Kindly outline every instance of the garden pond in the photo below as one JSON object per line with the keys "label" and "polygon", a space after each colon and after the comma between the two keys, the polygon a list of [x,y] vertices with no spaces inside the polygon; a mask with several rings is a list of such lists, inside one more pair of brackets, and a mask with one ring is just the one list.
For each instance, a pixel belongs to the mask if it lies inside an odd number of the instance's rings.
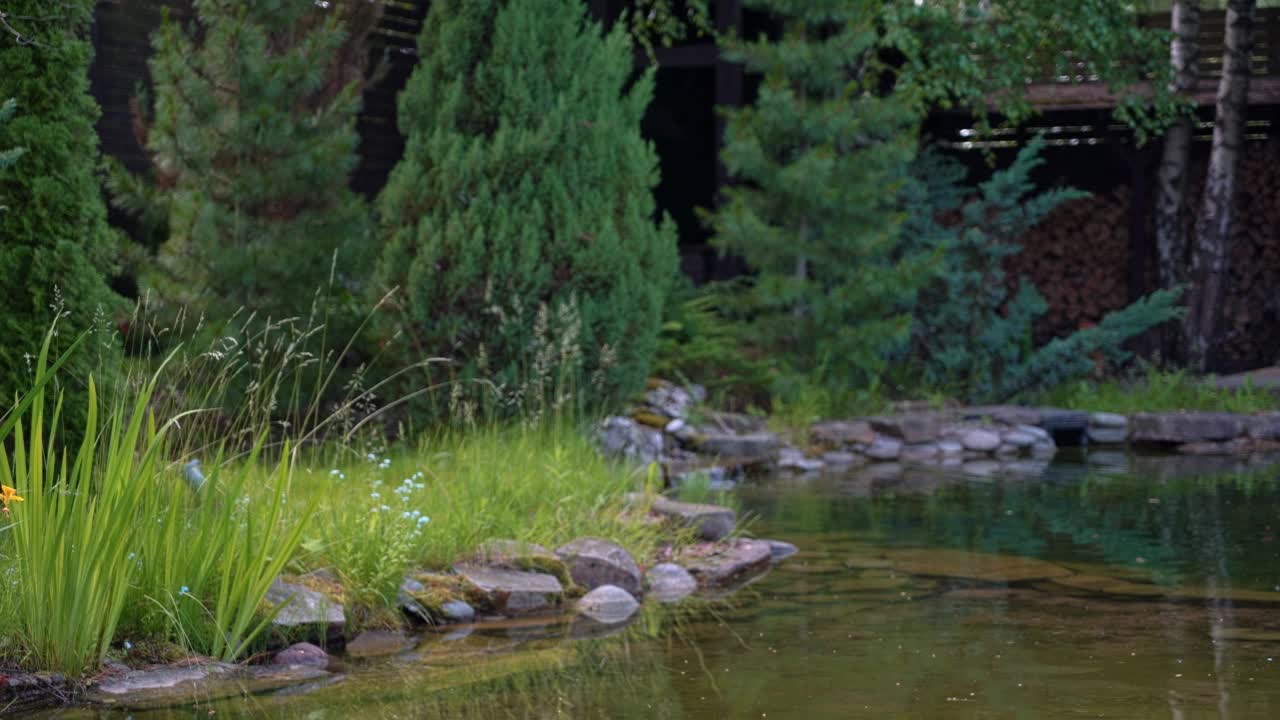
{"label": "garden pond", "polygon": [[345,659],[338,679],[290,690],[163,710],[63,709],[47,717],[444,718],[962,718],[1280,718],[1280,467],[1257,462],[1064,451],[1052,464],[996,480],[878,466],[843,474],[783,475],[749,480],[732,492],[732,502],[754,518],[749,532],[795,543],[802,551],[732,596],[670,609],[648,605],[636,621],[619,630],[545,619],[428,634],[414,646],[379,658]]}

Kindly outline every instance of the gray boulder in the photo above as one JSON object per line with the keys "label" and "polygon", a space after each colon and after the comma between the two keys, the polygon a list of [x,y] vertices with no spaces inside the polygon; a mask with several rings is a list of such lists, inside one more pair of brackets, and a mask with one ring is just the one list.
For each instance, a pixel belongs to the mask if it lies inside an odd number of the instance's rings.
{"label": "gray boulder", "polygon": [[694,593],[697,589],[697,582],[690,573],[681,566],[671,563],[665,563],[654,566],[646,575],[649,589],[649,596],[663,603],[672,603],[683,599]]}
{"label": "gray boulder", "polygon": [[301,642],[292,645],[276,654],[272,659],[272,664],[281,665],[316,667],[322,668],[328,665],[329,657],[325,650],[311,643]]}
{"label": "gray boulder", "polygon": [[995,451],[1001,445],[1001,440],[1000,435],[992,431],[981,429],[973,429],[964,433],[961,438],[961,443],[966,450],[985,453],[989,453]]}
{"label": "gray boulder", "polygon": [[763,540],[769,545],[771,552],[771,561],[775,563],[795,555],[799,550],[795,545],[787,542],[775,540]]}
{"label": "gray boulder", "polygon": [[737,460],[744,463],[771,459],[781,446],[781,442],[777,435],[766,431],[747,434],[740,434],[720,432],[709,432],[703,434],[695,440],[693,447],[699,453]]}
{"label": "gray boulder", "polygon": [[645,403],[669,419],[682,419],[687,417],[689,411],[695,403],[695,397],[690,391],[683,387],[665,383],[645,393]]}
{"label": "gray boulder", "polygon": [[345,613],[341,603],[322,592],[297,583],[276,578],[270,586],[263,600],[271,606],[281,606],[272,621],[273,626],[288,631],[308,630],[314,637],[326,638],[332,636],[341,637],[345,626]]}
{"label": "gray boulder", "polygon": [[596,437],[598,445],[605,454],[622,458],[643,464],[659,461],[663,450],[663,435],[661,431],[641,425],[629,417],[611,416],[603,420],[597,428]]}
{"label": "gray boulder", "polygon": [[876,434],[868,421],[824,421],[813,424],[810,429],[810,437],[813,442],[827,447],[838,448],[855,445],[866,445],[871,443],[875,440]]}
{"label": "gray boulder", "polygon": [[940,455],[940,449],[936,444],[930,443],[903,445],[899,453],[898,458],[901,462],[908,463],[930,463],[936,461]]}
{"label": "gray boulder", "polygon": [[597,622],[605,624],[614,624],[626,621],[635,613],[639,606],[635,598],[624,589],[611,585],[602,585],[589,592],[578,601],[577,608],[579,613]]}
{"label": "gray boulder", "polygon": [[822,469],[825,464],[822,460],[807,457],[804,452],[796,448],[786,447],[779,450],[777,464],[778,468],[794,470],[801,472],[814,472]]}
{"label": "gray boulder", "polygon": [[461,623],[471,622],[475,619],[476,613],[474,608],[469,604],[463,601],[457,600],[453,600],[441,604],[441,613],[444,618],[450,622]]}
{"label": "gray boulder", "polygon": [[912,413],[908,414],[870,418],[869,423],[875,431],[898,439],[907,444],[915,444],[930,443],[939,439],[944,423],[944,417],[935,413]]}
{"label": "gray boulder", "polygon": [[575,583],[589,590],[608,585],[616,586],[633,595],[640,595],[642,574],[635,560],[626,549],[610,541],[597,538],[579,538],[556,549],[555,553],[566,565],[569,573]]}

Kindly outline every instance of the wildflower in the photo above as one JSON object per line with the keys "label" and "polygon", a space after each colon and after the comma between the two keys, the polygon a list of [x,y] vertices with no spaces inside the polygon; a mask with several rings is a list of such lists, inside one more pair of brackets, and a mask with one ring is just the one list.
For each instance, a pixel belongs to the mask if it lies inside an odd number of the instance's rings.
{"label": "wildflower", "polygon": [[126,651],[132,650],[133,646],[131,642],[127,640],[123,641],[123,646]]}
{"label": "wildflower", "polygon": [[430,518],[424,515],[419,517],[417,521],[417,525],[421,526],[426,524],[430,522]]}
{"label": "wildflower", "polygon": [[370,498],[376,500],[381,498],[381,494],[375,491],[370,493]]}
{"label": "wildflower", "polygon": [[332,476],[338,476],[342,474],[340,470],[336,468],[335,468],[331,470],[329,474]]}
{"label": "wildflower", "polygon": [[10,502],[23,502],[24,498],[18,495],[16,489],[5,485],[0,485],[0,501],[3,505],[2,513],[6,516],[10,515]]}
{"label": "wildflower", "polygon": [[187,595],[189,592],[189,587],[184,585],[180,587],[179,594],[180,595]]}

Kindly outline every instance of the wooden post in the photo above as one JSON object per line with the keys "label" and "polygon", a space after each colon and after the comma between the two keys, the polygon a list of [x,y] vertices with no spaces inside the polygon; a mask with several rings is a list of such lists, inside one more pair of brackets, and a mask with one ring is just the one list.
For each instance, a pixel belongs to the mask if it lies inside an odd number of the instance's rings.
{"label": "wooden post", "polygon": [[[730,62],[718,53],[715,68],[715,90],[714,101],[717,109],[724,106],[740,106],[743,102],[744,70],[742,65]],[[714,10],[716,30],[719,35],[723,36],[731,32],[736,32],[741,28],[742,12],[741,0],[715,0]],[[719,203],[719,190],[727,184],[729,179],[727,171],[719,157],[719,148],[724,142],[726,126],[725,120],[717,110],[716,123],[717,203]]]}

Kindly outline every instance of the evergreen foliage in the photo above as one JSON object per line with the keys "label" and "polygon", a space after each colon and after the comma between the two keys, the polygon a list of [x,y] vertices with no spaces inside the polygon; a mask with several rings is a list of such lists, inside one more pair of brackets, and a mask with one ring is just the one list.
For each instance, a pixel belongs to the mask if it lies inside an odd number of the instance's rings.
{"label": "evergreen foliage", "polygon": [[656,155],[640,134],[640,123],[653,91],[653,71],[634,78],[632,48],[624,27],[603,36],[578,0],[439,0],[433,3],[418,43],[422,59],[399,100],[399,123],[408,145],[378,203],[388,242],[378,275],[386,287],[400,286],[401,324],[415,359],[440,355],[454,360],[460,377],[483,376],[530,401],[554,390],[543,382],[578,388],[578,402],[595,403],[634,389],[644,380],[655,346],[663,300],[676,269],[675,239],[670,223],[655,224]]}
{"label": "evergreen foliage", "polygon": [[775,353],[791,351],[799,370],[818,374],[823,383],[845,388],[869,385],[881,376],[890,352],[907,341],[911,316],[900,311],[927,276],[928,254],[900,253],[900,193],[914,155],[918,117],[904,94],[882,92],[885,69],[880,65],[876,2],[799,2],[795,0],[750,0],[747,6],[775,13],[784,22],[782,39],[731,43],[734,55],[765,77],[753,106],[727,111],[729,126],[722,160],[739,184],[726,191],[726,202],[713,219],[716,244],[725,252],[741,255],[756,272],[745,298],[746,313],[758,338]]}
{"label": "evergreen foliage", "polygon": [[[11,0],[3,9],[21,38],[0,37],[0,98],[12,98],[4,114],[11,114],[15,105],[20,111],[0,124],[0,164],[9,166],[0,173],[0,197],[10,209],[0,213],[0,407],[32,386],[32,361],[56,315],[65,313],[51,351],[61,356],[87,328],[105,326],[122,301],[107,287],[106,275],[112,268],[118,240],[106,223],[106,210],[95,175],[98,147],[94,124],[100,111],[89,94],[88,71],[93,52],[88,36],[93,4],[87,0],[50,3],[39,0]],[[100,384],[111,384],[119,356],[113,338],[103,331],[68,357],[66,376],[81,384],[92,370]],[[80,384],[67,387],[65,418],[82,418],[87,397]],[[21,160],[11,148],[26,148]]]}
{"label": "evergreen foliage", "polygon": [[1021,150],[1012,164],[975,188],[963,185],[967,172],[957,161],[932,151],[922,154],[915,167],[916,181],[904,193],[911,216],[903,227],[903,240],[920,252],[934,252],[941,258],[935,279],[919,293],[915,303],[912,342],[905,365],[920,375],[911,381],[978,401],[1005,400],[1020,392],[1046,389],[1092,370],[1096,352],[1116,362],[1126,357],[1121,346],[1126,340],[1176,316],[1177,292],[1159,292],[1107,316],[1096,326],[1035,348],[1032,324],[1049,309],[1036,287],[1023,280],[1013,291],[1002,267],[1006,257],[1021,251],[1015,239],[1045,217],[1059,203],[1086,195],[1072,189],[1055,189],[1035,194],[1030,173],[1041,164],[1042,139],[1037,138]]}
{"label": "evergreen foliage", "polygon": [[166,238],[158,256],[159,271],[150,280],[167,300],[198,309],[223,321],[241,308],[276,318],[308,314],[319,291],[331,292],[328,302],[355,305],[362,261],[370,257],[367,209],[349,188],[348,177],[357,162],[356,120],[365,70],[363,36],[375,21],[378,3],[317,3],[268,0],[247,4],[230,0],[195,0],[195,22],[187,30],[168,20],[156,35],[150,67],[154,88],[154,110],[151,117],[138,119],[153,166],[150,184],[116,174],[111,184],[120,205],[162,221]]}

